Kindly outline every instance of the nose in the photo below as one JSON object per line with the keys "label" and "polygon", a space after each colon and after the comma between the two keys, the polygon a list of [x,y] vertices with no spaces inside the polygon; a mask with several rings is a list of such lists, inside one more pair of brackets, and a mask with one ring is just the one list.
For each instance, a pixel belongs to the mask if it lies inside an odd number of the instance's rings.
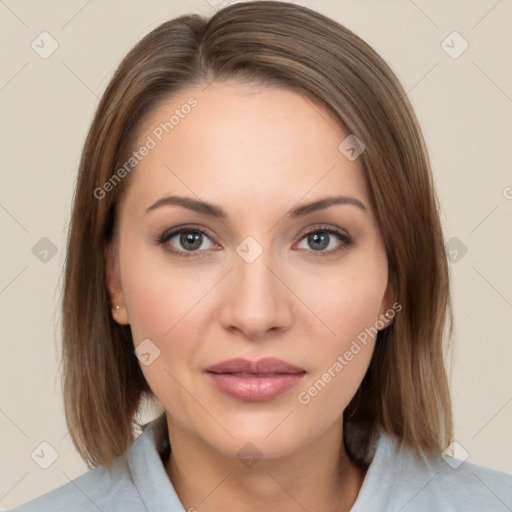
{"label": "nose", "polygon": [[264,250],[255,261],[249,262],[235,253],[233,267],[226,279],[224,285],[223,301],[220,314],[220,320],[223,327],[231,332],[237,332],[250,341],[260,341],[289,329],[292,323],[292,306],[291,302],[293,295],[288,288],[289,284],[283,274],[282,267],[278,265],[270,250]]}

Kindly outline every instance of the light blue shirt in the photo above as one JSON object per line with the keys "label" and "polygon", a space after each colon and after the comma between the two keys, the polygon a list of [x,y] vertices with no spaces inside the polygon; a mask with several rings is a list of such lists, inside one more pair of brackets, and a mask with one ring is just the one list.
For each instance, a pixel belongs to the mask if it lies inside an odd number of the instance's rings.
{"label": "light blue shirt", "polygon": [[[457,467],[454,459],[449,459],[450,465],[439,455],[435,457],[422,456],[422,461],[416,461],[412,452],[404,447],[400,448],[395,438],[380,430],[375,452],[352,512],[449,512],[454,511],[473,512],[512,512],[512,475],[475,465],[466,461]],[[11,511],[20,512],[185,512],[164,468],[157,445],[157,419],[143,427],[143,432],[125,454],[116,460],[113,468],[109,471],[102,467],[95,468],[64,485]]]}

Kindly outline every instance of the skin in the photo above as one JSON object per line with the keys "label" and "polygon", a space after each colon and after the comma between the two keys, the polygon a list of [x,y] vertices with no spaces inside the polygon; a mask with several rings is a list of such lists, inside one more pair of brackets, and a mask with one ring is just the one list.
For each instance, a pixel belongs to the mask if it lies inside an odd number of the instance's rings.
{"label": "skin", "polygon": [[[150,386],[166,410],[172,453],[165,468],[185,509],[236,511],[350,510],[366,475],[352,463],[344,449],[342,414],[363,379],[373,352],[375,337],[306,405],[299,403],[297,395],[314,384],[350,346],[360,332],[375,324],[394,302],[384,242],[370,201],[361,158],[350,162],[337,148],[347,135],[328,111],[290,90],[242,85],[228,81],[186,89],[159,106],[139,129],[141,144],[153,130],[193,95],[199,103],[137,166],[119,206],[119,228],[107,264],[107,279],[112,303],[121,307],[112,313],[119,324],[130,324],[135,346],[149,338],[161,352],[149,366],[140,365]],[[301,385],[270,401],[245,402],[227,396],[214,388],[202,372],[204,367],[235,357],[258,358],[272,355],[307,370]],[[228,219],[218,220],[173,204],[145,211],[161,197],[173,194],[197,198],[223,207]],[[365,204],[367,212],[351,204],[334,206],[290,220],[284,214],[293,207],[332,195],[352,196]],[[163,232],[182,224],[194,224],[208,230],[198,252],[180,244],[179,234],[161,245],[154,242]],[[317,251],[305,235],[308,231],[321,232],[322,225],[342,230],[353,242],[347,247],[334,235],[327,235],[326,245]],[[248,235],[254,238],[264,251],[253,263],[246,262],[235,250]],[[262,456],[254,466],[246,467],[236,453],[250,441]],[[164,247],[191,254],[190,258],[179,258]]]}

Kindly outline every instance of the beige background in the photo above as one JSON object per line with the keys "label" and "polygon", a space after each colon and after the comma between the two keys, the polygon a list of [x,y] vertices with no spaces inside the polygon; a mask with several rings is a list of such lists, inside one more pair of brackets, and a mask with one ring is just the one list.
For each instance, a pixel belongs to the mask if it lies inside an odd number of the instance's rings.
{"label": "beige background", "polygon": [[[1,344],[0,435],[0,508],[9,508],[63,484],[86,469],[72,447],[63,416],[58,365],[58,335],[60,278],[67,221],[81,147],[98,99],[122,56],[146,33],[169,18],[188,12],[212,13],[213,1],[88,1],[84,0],[39,2],[0,0],[0,32],[2,63],[0,71],[1,145],[0,232],[2,237],[0,279]],[[442,209],[446,240],[467,248],[467,253],[451,263],[455,319],[455,357],[451,380],[453,393],[457,442],[468,452],[470,461],[512,473],[512,379],[511,374],[512,262],[512,158],[510,154],[512,126],[512,68],[508,54],[512,44],[512,4],[511,0],[459,1],[295,1],[334,17],[372,45],[383,56],[401,80],[417,112],[429,148]],[[32,461],[31,454],[43,440],[51,444],[60,455],[46,471]],[[59,43],[57,51],[44,60],[31,47],[31,43],[45,30]],[[440,45],[455,30],[470,44],[458,58],[451,58]],[[31,250],[45,236],[56,246],[56,255],[49,252],[44,263]],[[446,42],[457,52],[462,42],[452,36]]]}

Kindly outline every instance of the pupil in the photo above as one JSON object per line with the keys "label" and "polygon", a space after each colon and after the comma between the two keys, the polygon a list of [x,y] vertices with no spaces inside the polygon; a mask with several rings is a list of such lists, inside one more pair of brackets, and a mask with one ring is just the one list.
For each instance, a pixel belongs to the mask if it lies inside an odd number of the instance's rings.
{"label": "pupil", "polygon": [[[309,235],[308,240],[308,241],[310,245],[314,250],[318,250],[326,248],[328,245],[328,236],[330,236],[326,233],[320,234],[317,233]],[[317,245],[320,241],[320,247]]]}
{"label": "pupil", "polygon": [[182,234],[180,238],[180,242],[184,248],[191,250],[197,250],[201,245],[201,233],[193,232],[188,232],[190,233]]}

